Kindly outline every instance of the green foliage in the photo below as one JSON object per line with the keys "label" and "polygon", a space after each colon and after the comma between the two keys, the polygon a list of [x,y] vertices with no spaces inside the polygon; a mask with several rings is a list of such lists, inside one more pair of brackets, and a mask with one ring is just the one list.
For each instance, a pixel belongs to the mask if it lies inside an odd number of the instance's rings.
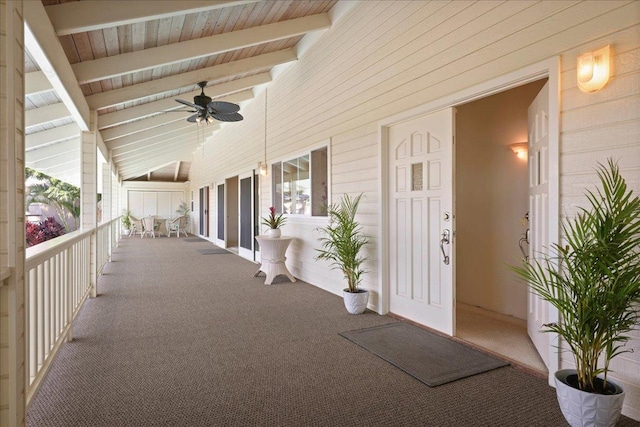
{"label": "green foliage", "polygon": [[26,178],[33,178],[36,183],[29,185],[27,189],[27,193],[25,198],[26,208],[32,203],[44,203],[54,208],[67,233],[72,230],[67,221],[67,213],[71,214],[74,220],[76,227],[80,216],[80,188],[29,168],[26,168],[25,172]]}
{"label": "green foliage", "polygon": [[184,216],[188,219],[190,214],[190,210],[189,206],[186,201],[181,201],[181,203],[176,211],[176,213],[182,216]]}
{"label": "green foliage", "polygon": [[262,224],[267,226],[271,229],[278,229],[286,223],[286,217],[281,214],[276,215],[275,208],[270,206],[269,211],[270,212],[268,217],[262,217]]}
{"label": "green foliage", "polygon": [[128,209],[124,209],[121,217],[121,221],[125,229],[129,230],[131,227],[131,211]]}
{"label": "green foliage", "polygon": [[[603,187],[595,192],[588,191],[586,195],[590,205],[590,209],[581,209],[574,219],[565,221],[562,228],[566,241],[566,247],[554,243],[551,248],[552,258],[547,257],[512,268],[518,276],[528,282],[534,292],[554,306],[562,316],[560,322],[544,325],[543,331],[556,333],[565,341],[573,353],[578,375],[579,387],[585,391],[603,393],[594,380],[600,374],[604,375],[604,389],[611,359],[619,354],[632,351],[623,347],[629,339],[628,333],[637,325],[640,295],[640,198],[628,189],[616,163],[610,159],[607,168],[600,163],[597,172]],[[599,366],[599,359],[603,355],[603,365]]]}
{"label": "green foliage", "polygon": [[341,270],[348,283],[349,292],[356,292],[361,280],[361,276],[366,272],[363,267],[366,257],[360,255],[360,251],[369,241],[369,237],[363,233],[359,222],[355,218],[362,194],[352,198],[345,194],[339,205],[329,205],[328,210],[329,223],[326,227],[318,229],[322,235],[319,239],[322,248],[316,250],[318,254],[315,259],[331,261],[332,268]]}

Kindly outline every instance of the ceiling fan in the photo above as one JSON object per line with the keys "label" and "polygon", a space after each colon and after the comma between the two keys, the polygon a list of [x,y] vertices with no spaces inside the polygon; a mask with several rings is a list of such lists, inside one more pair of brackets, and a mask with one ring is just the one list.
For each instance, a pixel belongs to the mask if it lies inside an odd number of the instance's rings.
{"label": "ceiling fan", "polygon": [[201,89],[201,94],[194,97],[193,103],[179,99],[175,101],[195,109],[187,111],[195,114],[187,118],[187,122],[208,124],[212,123],[216,120],[226,122],[234,122],[243,120],[243,116],[237,112],[241,109],[237,104],[221,101],[212,101],[211,97],[207,96],[204,92],[207,82],[203,81],[197,84]]}

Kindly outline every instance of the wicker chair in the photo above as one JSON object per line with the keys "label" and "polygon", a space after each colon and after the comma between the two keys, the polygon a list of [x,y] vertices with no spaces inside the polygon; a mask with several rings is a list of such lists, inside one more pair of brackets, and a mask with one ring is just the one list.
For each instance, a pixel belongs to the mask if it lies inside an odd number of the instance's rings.
{"label": "wicker chair", "polygon": [[136,234],[137,233],[141,234],[143,233],[143,229],[142,222],[141,220],[133,216],[130,216],[131,227],[130,230],[130,236],[132,236]]}
{"label": "wicker chair", "polygon": [[180,232],[183,232],[187,237],[188,235],[186,228],[186,224],[187,220],[186,216],[179,216],[167,222],[167,234],[170,238],[171,233],[176,233],[176,237],[180,237]]}
{"label": "wicker chair", "polygon": [[142,218],[143,231],[141,237],[142,239],[145,235],[150,234],[153,238],[157,237],[155,235],[155,218],[152,216],[149,216]]}

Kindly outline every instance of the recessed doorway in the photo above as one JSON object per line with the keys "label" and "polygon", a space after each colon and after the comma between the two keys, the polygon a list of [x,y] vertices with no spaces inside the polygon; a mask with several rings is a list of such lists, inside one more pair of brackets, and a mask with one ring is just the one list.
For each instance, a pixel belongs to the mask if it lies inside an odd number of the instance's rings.
{"label": "recessed doorway", "polygon": [[528,239],[529,221],[529,177],[527,152],[521,150],[522,144],[526,147],[528,139],[527,111],[548,79],[542,79],[494,95],[456,106],[455,188],[456,214],[456,337],[539,371],[547,373],[547,368],[527,334],[528,290],[507,267],[518,263],[529,253]]}

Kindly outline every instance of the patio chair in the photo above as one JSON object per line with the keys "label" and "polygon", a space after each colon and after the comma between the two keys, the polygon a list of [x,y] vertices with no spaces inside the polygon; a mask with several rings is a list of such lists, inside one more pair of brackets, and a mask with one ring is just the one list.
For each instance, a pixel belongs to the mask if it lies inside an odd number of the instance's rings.
{"label": "patio chair", "polygon": [[138,233],[142,234],[143,230],[143,228],[141,219],[139,219],[133,216],[130,216],[131,228],[130,235],[128,236],[132,236]]}
{"label": "patio chair", "polygon": [[154,239],[155,237],[155,220],[153,216],[150,216],[142,218],[143,232],[142,232],[141,237],[142,239],[145,235],[150,234]]}
{"label": "patio chair", "polygon": [[167,230],[167,236],[170,237],[172,233],[176,233],[176,236],[179,237],[179,222],[181,217],[180,216],[171,220],[167,220],[166,226]]}
{"label": "patio chair", "polygon": [[179,231],[180,231],[185,234],[186,238],[189,235],[187,231],[188,225],[188,217],[186,216],[182,216],[180,217],[179,226]]}
{"label": "patio chair", "polygon": [[176,233],[176,237],[180,237],[180,232],[183,232],[187,236],[189,235],[186,231],[186,216],[179,216],[167,222],[167,231],[169,238],[171,235],[171,233]]}

